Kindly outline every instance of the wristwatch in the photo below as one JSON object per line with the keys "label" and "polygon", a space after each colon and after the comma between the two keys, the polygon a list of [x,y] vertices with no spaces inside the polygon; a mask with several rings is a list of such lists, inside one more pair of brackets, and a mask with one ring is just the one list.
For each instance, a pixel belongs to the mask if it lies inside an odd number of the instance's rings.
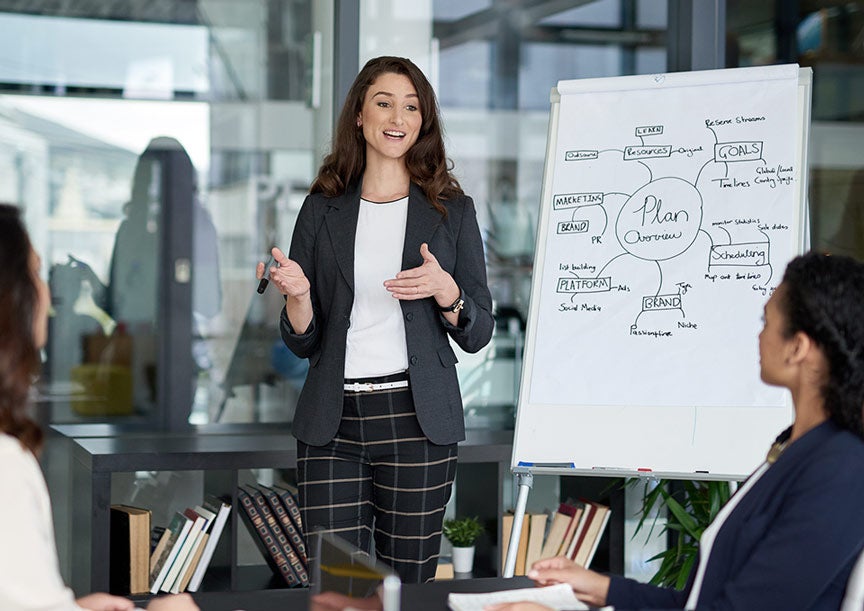
{"label": "wristwatch", "polygon": [[446,312],[457,313],[464,308],[464,300],[459,296],[450,306],[438,306],[438,310],[441,312]]}

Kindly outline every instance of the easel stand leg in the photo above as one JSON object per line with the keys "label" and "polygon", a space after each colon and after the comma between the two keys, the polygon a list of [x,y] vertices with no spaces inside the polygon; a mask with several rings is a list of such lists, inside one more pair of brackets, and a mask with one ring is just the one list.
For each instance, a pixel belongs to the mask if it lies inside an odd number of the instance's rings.
{"label": "easel stand leg", "polygon": [[508,578],[514,576],[516,559],[527,502],[529,492],[533,484],[533,474],[527,471],[522,471],[514,470],[514,475],[517,475],[518,489],[518,493],[513,522],[504,568],[503,577]]}

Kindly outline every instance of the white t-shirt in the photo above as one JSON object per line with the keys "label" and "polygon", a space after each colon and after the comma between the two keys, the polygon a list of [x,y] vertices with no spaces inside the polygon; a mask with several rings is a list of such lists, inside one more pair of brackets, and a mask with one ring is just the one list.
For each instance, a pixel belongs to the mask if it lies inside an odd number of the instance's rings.
{"label": "white t-shirt", "polygon": [[401,267],[407,220],[408,197],[391,202],[375,203],[361,199],[355,240],[354,297],[346,345],[345,378],[361,378],[383,376],[408,369],[404,322],[400,303],[384,286],[384,281],[395,278]]}
{"label": "white t-shirt", "polygon": [[3,499],[0,503],[0,609],[7,611],[79,611],[72,590],[66,587],[60,574],[54,534],[50,501],[46,484],[38,463],[32,453],[24,449],[16,438],[0,432],[0,488],[3,492]]}

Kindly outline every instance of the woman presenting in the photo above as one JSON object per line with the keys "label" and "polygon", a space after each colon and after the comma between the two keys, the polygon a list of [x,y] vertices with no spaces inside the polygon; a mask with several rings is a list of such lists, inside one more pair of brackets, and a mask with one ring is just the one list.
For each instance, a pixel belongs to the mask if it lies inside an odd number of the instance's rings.
{"label": "woman presenting", "polygon": [[[579,599],[596,606],[613,605],[618,609],[839,610],[854,563],[864,547],[864,431],[861,424],[864,405],[864,265],[850,258],[810,253],[793,259],[764,309],[764,327],[758,339],[763,382],[790,390],[795,412],[794,423],[776,439],[765,460],[740,488],[701,536],[699,561],[683,591],[657,587],[584,569],[565,558],[544,559],[535,563],[528,574],[540,584],[569,583]],[[528,602],[487,607],[495,611],[532,611],[546,608]]]}
{"label": "woman presenting", "polygon": [[272,254],[278,266],[258,265],[257,277],[268,276],[287,300],[279,322],[283,341],[297,356],[310,359],[309,371],[298,401],[293,427],[298,447],[298,490],[305,532],[319,527],[336,533],[362,549],[371,551],[373,536],[377,557],[394,568],[405,582],[424,582],[435,577],[442,522],[456,470],[457,442],[465,439],[463,411],[450,338],[466,352],[477,352],[490,341],[494,325],[481,238],[473,203],[448,169],[435,95],[427,79],[410,60],[393,57],[370,59],[353,82],[337,124],[331,154],[327,155],[298,215],[288,256],[275,247]]}

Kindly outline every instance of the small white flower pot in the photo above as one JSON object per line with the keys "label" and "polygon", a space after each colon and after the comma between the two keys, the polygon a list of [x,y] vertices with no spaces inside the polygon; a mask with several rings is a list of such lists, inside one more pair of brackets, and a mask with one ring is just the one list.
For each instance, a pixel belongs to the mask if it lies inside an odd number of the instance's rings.
{"label": "small white flower pot", "polygon": [[453,569],[455,573],[470,573],[473,569],[473,562],[475,547],[454,547],[452,549]]}

